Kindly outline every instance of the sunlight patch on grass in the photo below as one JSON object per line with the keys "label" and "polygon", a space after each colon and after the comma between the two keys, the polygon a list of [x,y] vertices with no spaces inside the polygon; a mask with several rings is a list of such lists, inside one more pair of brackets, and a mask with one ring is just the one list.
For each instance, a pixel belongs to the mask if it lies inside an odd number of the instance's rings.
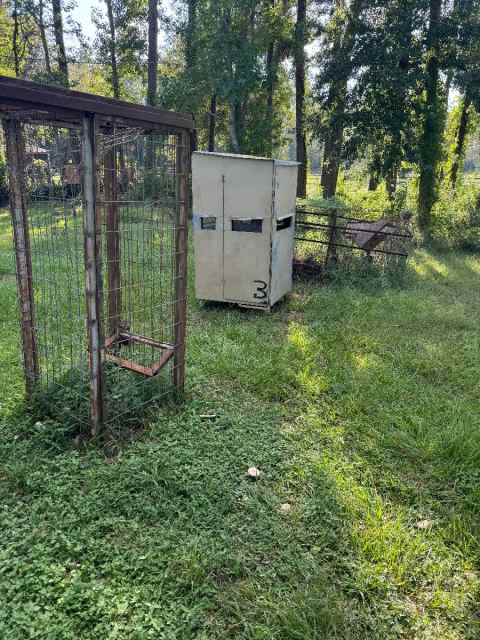
{"label": "sunlight patch on grass", "polygon": [[415,259],[412,261],[412,265],[416,273],[422,277],[426,277],[432,275],[439,275],[447,278],[449,274],[449,270],[446,264],[441,262],[441,261],[425,250],[416,250]]}

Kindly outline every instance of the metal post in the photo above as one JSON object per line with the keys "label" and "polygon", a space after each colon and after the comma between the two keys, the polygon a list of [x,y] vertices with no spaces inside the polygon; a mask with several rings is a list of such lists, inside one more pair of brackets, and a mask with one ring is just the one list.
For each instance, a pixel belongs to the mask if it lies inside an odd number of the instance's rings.
{"label": "metal post", "polygon": [[96,198],[96,120],[93,114],[85,114],[83,118],[82,141],[83,184],[84,198],[84,224],[86,295],[90,385],[90,410],[91,432],[94,437],[101,431],[104,421],[104,399],[103,395],[104,385],[102,350],[103,341],[101,315],[101,298],[102,294],[101,279],[101,263],[99,254],[101,229],[97,213]]}
{"label": "metal post", "polygon": [[173,374],[173,381],[178,391],[183,392],[185,379],[185,354],[187,303],[187,259],[188,225],[190,202],[190,155],[191,144],[190,135],[185,132],[177,136],[176,167],[178,209],[175,244],[175,352]]}
{"label": "metal post", "polygon": [[120,244],[119,221],[117,197],[118,186],[116,160],[116,150],[113,144],[105,154],[104,167],[104,183],[106,218],[106,242],[108,285],[108,329],[110,337],[118,337],[121,309],[121,288],[120,265]]}
{"label": "metal post", "polygon": [[330,231],[326,257],[325,262],[325,266],[329,266],[337,262],[337,208],[333,208],[329,210],[329,221]]}
{"label": "metal post", "polygon": [[15,245],[17,283],[20,306],[23,355],[27,398],[31,399],[35,384],[39,376],[39,372],[35,330],[34,303],[30,240],[29,236],[28,215],[25,199],[25,158],[24,143],[21,124],[12,118],[3,122],[6,141],[7,161],[9,169],[10,203]]}

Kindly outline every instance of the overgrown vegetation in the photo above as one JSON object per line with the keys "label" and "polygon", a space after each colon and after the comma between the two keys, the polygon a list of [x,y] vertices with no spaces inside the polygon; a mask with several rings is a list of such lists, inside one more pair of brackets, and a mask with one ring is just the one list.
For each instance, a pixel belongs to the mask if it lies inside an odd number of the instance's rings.
{"label": "overgrown vegetation", "polygon": [[[13,640],[38,637],[69,638],[279,638],[444,638],[461,640],[478,638],[479,478],[480,424],[478,418],[478,257],[460,253],[438,254],[420,249],[410,260],[401,284],[372,273],[366,278],[343,278],[320,288],[313,282],[298,282],[292,297],[269,316],[223,306],[198,306],[191,291],[188,392],[184,404],[167,403],[140,429],[126,425],[105,448],[94,442],[81,444],[71,434],[67,417],[39,420],[25,409],[19,353],[14,268],[7,211],[0,213],[1,402],[0,475],[2,546],[0,553],[0,636]],[[245,470],[253,464],[263,472],[258,482],[248,481]]]}

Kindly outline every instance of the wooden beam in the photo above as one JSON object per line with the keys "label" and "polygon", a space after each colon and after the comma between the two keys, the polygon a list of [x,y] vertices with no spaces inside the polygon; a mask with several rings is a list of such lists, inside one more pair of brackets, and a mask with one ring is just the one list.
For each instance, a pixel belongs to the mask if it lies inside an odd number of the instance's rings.
{"label": "wooden beam", "polygon": [[10,204],[14,236],[17,282],[21,320],[21,330],[27,398],[31,399],[35,384],[39,376],[39,370],[35,329],[34,302],[30,240],[29,235],[28,214],[25,199],[26,190],[25,183],[25,151],[22,128],[18,121],[8,119],[3,122],[6,142],[7,162],[9,170]]}
{"label": "wooden beam", "polygon": [[175,243],[175,354],[173,372],[173,381],[178,391],[183,392],[185,381],[186,324],[187,318],[187,261],[188,239],[188,223],[190,207],[191,137],[189,133],[185,132],[177,136],[176,167],[177,189],[177,213]]}
{"label": "wooden beam", "polygon": [[121,307],[121,283],[120,260],[120,233],[118,204],[117,200],[118,196],[117,164],[116,159],[116,148],[112,145],[107,151],[104,158],[104,178],[106,221],[106,243],[107,265],[108,297],[108,329],[110,334],[116,335],[119,330]]}
{"label": "wooden beam", "polygon": [[100,229],[96,203],[97,182],[96,177],[96,117],[91,114],[84,114],[82,128],[82,152],[83,174],[84,209],[85,274],[86,278],[86,297],[90,384],[90,414],[91,432],[93,436],[98,435],[103,428],[105,415],[104,398],[104,377],[102,357],[102,309],[101,264],[99,250]]}
{"label": "wooden beam", "polygon": [[40,109],[57,109],[79,114],[85,112],[111,118],[117,118],[133,119],[143,123],[181,129],[194,130],[194,120],[191,114],[174,112],[99,96],[58,87],[46,86],[41,84],[9,77],[0,76],[0,106],[3,99],[14,101],[18,104],[26,103]]}

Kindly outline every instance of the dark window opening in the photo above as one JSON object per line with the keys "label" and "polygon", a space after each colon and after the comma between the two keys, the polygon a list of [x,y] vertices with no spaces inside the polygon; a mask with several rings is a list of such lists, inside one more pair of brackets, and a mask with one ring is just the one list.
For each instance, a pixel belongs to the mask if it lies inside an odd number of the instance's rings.
{"label": "dark window opening", "polygon": [[280,231],[291,227],[292,225],[292,216],[282,218],[277,221],[277,231]]}
{"label": "dark window opening", "polygon": [[263,219],[232,219],[232,231],[241,232],[262,233]]}
{"label": "dark window opening", "polygon": [[204,230],[216,230],[216,217],[210,216],[206,216],[201,218],[201,229]]}

